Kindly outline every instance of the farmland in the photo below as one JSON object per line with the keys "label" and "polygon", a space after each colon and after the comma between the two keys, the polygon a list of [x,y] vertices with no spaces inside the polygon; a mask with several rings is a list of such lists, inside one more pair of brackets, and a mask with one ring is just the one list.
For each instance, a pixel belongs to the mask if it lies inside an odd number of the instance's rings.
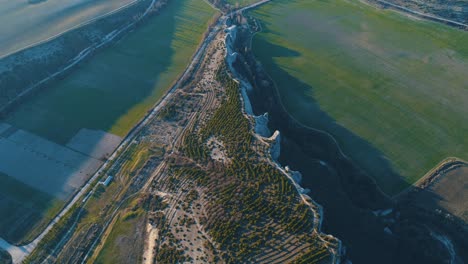
{"label": "farmland", "polygon": [[202,35],[215,12],[205,2],[197,0],[172,0],[163,11],[114,46],[98,54],[70,75],[22,105],[7,118],[6,122],[27,130],[60,144],[64,144],[82,128],[103,130],[119,136],[124,136],[163,94],[186,66],[201,39]]}
{"label": "farmland", "polygon": [[100,16],[113,11],[126,5],[133,2],[133,0],[119,0],[97,1],[74,0],[70,1],[51,0],[43,1],[33,4],[32,1],[16,1],[0,0],[0,30],[2,33],[0,36],[0,58],[10,53],[24,48],[37,42],[42,41],[62,32]]}
{"label": "farmland", "polygon": [[106,241],[96,259],[95,263],[142,263],[141,254],[143,248],[144,224],[145,215],[142,209],[135,209],[126,211],[121,214],[125,214],[121,218],[117,219]]}
{"label": "farmland", "polygon": [[[3,129],[0,133],[0,142],[12,147],[1,149],[0,154],[10,159],[0,161],[3,172],[0,178],[1,214],[11,216],[0,221],[0,236],[11,242],[17,242],[32,238],[40,228],[50,220],[70,197],[96,169],[129,131],[161,97],[183,71],[190,60],[215,12],[208,4],[200,0],[173,0],[167,6],[118,42],[90,58],[72,72],[21,104],[2,121]],[[113,146],[106,145],[103,153],[95,152],[104,141],[112,142]],[[11,194],[11,190],[25,190]],[[19,203],[23,206],[12,206]]]}
{"label": "farmland", "polygon": [[432,22],[413,19],[393,11],[380,10],[356,1],[312,1],[294,0],[290,1],[276,1],[261,7],[251,14],[260,20],[263,30],[254,38],[252,50],[275,81],[285,108],[293,117],[305,125],[327,131],[336,138],[344,152],[371,175],[386,193],[394,194],[416,181],[439,162],[450,155],[466,159],[468,151],[468,107],[466,107],[468,80],[466,73],[468,69],[468,34],[450,27]]}

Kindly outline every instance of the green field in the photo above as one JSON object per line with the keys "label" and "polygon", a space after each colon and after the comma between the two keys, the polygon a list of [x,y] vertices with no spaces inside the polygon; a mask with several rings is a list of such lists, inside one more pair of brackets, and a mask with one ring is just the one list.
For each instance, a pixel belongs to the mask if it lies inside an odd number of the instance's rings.
{"label": "green field", "polygon": [[126,213],[122,218],[119,218],[113,226],[111,231],[105,242],[94,263],[98,264],[115,263],[133,263],[137,262],[141,263],[142,261],[144,238],[145,217],[146,215],[141,209],[135,212],[131,211]]}
{"label": "green field", "polygon": [[21,238],[28,240],[32,239],[39,233],[30,230],[44,228],[65,203],[57,199],[48,194],[39,191],[15,179],[4,174],[0,173],[0,216],[0,233],[3,239],[13,243],[19,243]]}
{"label": "green field", "polygon": [[278,0],[263,6],[251,13],[262,22],[263,31],[254,38],[253,51],[276,83],[285,107],[292,116],[306,125],[324,130],[334,135],[344,151],[348,155],[373,176],[384,191],[392,195],[417,180],[444,158],[452,156],[468,159],[468,33],[437,23],[415,19],[393,11],[376,9],[359,1],[329,0],[318,1],[310,0]]}
{"label": "green field", "polygon": [[211,7],[202,0],[171,0],[167,7],[121,41],[90,59],[63,80],[49,87],[29,101],[23,104],[7,118],[6,122],[33,132],[58,143],[65,144],[80,128],[100,129],[123,137],[162,96],[187,66],[215,12]]}

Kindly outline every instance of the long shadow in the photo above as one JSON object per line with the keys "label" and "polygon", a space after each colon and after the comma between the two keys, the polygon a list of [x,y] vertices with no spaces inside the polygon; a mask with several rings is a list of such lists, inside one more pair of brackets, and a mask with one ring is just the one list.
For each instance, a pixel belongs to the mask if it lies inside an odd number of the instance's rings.
{"label": "long shadow", "polygon": [[[343,240],[353,261],[357,263],[371,263],[379,258],[391,259],[392,255],[388,249],[395,242],[385,237],[384,230],[385,226],[374,217],[371,209],[391,207],[391,202],[379,191],[373,181],[351,162],[342,156],[337,144],[328,134],[314,129],[306,128],[292,118],[281,105],[280,95],[270,80],[270,85],[266,86],[256,85],[251,95],[255,114],[268,112],[270,118],[269,125],[272,130],[280,130],[282,137],[280,163],[289,166],[294,170],[299,170],[303,174],[302,186],[311,190],[309,195],[324,208],[325,219],[323,223],[324,232],[332,234]],[[290,86],[303,92],[310,91],[311,87],[291,76],[276,65],[272,59],[264,58],[261,62],[270,69],[269,74],[275,78],[284,78],[289,81]],[[271,57],[284,56],[298,56],[298,52],[268,43],[259,43],[263,48],[272,53]],[[334,120],[312,103],[311,107],[317,116],[336,126]],[[257,73],[257,84],[263,79],[269,80],[268,76]],[[369,148],[369,144],[361,140],[363,145]],[[376,149],[371,150],[381,155]],[[358,140],[358,136],[352,135]]]}
{"label": "long shadow", "polygon": [[[177,34],[177,16],[184,7],[184,0],[170,1],[159,14],[154,14],[121,40],[85,61],[80,66],[33,98],[28,99],[6,118],[6,122],[30,131],[64,145],[74,133],[78,132],[82,128],[98,129],[108,131],[115,127],[116,123],[132,109],[136,112],[131,115],[129,120],[123,120],[123,126],[131,128],[169,87],[155,87],[161,80],[163,74],[171,69],[172,63],[175,53],[175,48],[171,45]],[[20,223],[10,226],[8,232],[3,232],[0,227],[0,237],[12,242],[18,242],[27,234],[31,232],[37,233],[43,230],[34,230],[35,226],[40,223],[47,212],[42,210],[53,204],[54,199],[45,200],[43,208],[32,207],[31,210],[42,211],[42,216],[30,219],[28,226]],[[61,191],[67,188],[70,175],[66,175],[50,182],[51,190]],[[94,144],[98,144],[101,138],[96,138]],[[129,130],[124,128],[121,133],[125,134]],[[78,167],[84,164],[73,164]],[[147,103],[141,107],[142,102]],[[28,204],[22,207],[32,206]],[[42,108],[48,109],[43,112]],[[3,203],[4,196],[0,201]],[[25,209],[20,206],[19,210]]]}
{"label": "long shadow", "polygon": [[[250,95],[254,112],[258,114],[269,113],[271,130],[281,130],[281,150],[280,163],[301,172],[303,176],[302,186],[311,190],[309,195],[324,208],[323,231],[341,239],[347,250],[343,262],[349,257],[353,263],[438,263],[447,257],[447,251],[439,250],[441,245],[429,236],[428,231],[407,213],[405,217],[401,212],[404,207],[381,192],[373,180],[351,160],[345,157],[339,149],[338,143],[328,134],[312,128],[305,127],[292,118],[281,105],[280,95],[269,76],[286,79],[294,89],[298,89],[303,94],[314,89],[275,65],[271,58],[281,56],[299,56],[296,51],[267,43],[261,43],[263,49],[272,54],[260,62],[269,69],[268,74],[261,67],[257,67],[255,58],[251,52],[243,52],[242,43],[248,43],[248,39],[240,39],[238,52],[243,53],[245,61],[238,61],[235,65],[239,72],[251,74],[244,77],[253,81],[254,89]],[[392,167],[383,157],[382,153],[367,142],[338,125],[334,120],[320,109],[316,102],[312,102],[306,110],[314,111],[314,116],[321,119],[324,124],[344,134],[347,138],[373,155],[376,162],[388,170]],[[402,236],[407,230],[417,230],[420,239],[414,239],[409,236]],[[392,214],[382,217],[376,209],[393,208]],[[392,171],[389,175],[401,184],[406,184]]]}
{"label": "long shadow", "polygon": [[286,112],[292,113],[290,118],[295,118],[293,113],[307,113],[307,118],[306,123],[298,121],[302,125],[315,129],[324,131],[334,137],[340,147],[343,151],[345,155],[350,157],[355,163],[363,169],[377,182],[379,186],[385,186],[385,190],[391,190],[402,189],[410,185],[393,169],[392,165],[382,152],[371,143],[342,126],[326,112],[321,109],[319,104],[314,98],[314,88],[291,75],[277,64],[274,60],[275,57],[285,58],[290,57],[300,57],[300,53],[285,47],[276,45],[268,42],[260,37],[256,37],[253,48],[254,52],[266,69],[269,75],[275,80],[281,80],[281,84],[288,83],[288,87],[277,87],[278,92],[281,103],[284,107]]}

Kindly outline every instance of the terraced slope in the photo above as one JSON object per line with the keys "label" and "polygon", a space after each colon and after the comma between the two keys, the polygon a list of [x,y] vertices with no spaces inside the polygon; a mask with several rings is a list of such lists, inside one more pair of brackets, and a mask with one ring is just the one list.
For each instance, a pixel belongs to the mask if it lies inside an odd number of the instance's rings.
{"label": "terraced slope", "polygon": [[283,104],[291,115],[305,125],[324,130],[334,135],[342,147],[343,151],[374,177],[382,189],[389,194],[396,193],[417,180],[440,161],[449,156],[457,156],[466,160],[468,151],[468,108],[466,104],[468,97],[468,45],[468,33],[437,23],[412,19],[396,12],[380,10],[357,1],[332,1],[280,0],[261,7],[252,14],[259,19],[263,27],[263,32],[257,35],[253,42],[253,51],[275,81],[283,100]]}

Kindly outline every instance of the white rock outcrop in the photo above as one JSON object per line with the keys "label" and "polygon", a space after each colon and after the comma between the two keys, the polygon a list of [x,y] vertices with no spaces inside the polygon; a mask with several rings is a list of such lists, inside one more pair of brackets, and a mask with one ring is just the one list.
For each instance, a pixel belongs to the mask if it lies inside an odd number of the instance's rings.
{"label": "white rock outcrop", "polygon": [[264,114],[259,116],[254,116],[255,124],[255,133],[261,136],[266,138],[271,136],[271,132],[268,127],[269,118],[267,113]]}

